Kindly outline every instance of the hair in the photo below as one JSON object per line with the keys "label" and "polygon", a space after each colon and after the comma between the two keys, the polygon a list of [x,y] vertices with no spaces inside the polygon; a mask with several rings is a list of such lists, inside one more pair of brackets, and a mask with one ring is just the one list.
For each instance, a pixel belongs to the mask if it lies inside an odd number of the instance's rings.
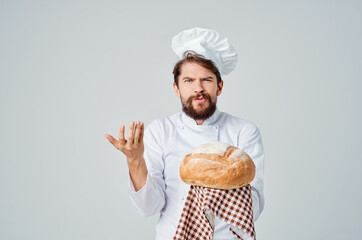
{"label": "hair", "polygon": [[221,76],[219,71],[212,60],[207,59],[202,55],[198,54],[194,51],[188,50],[183,55],[183,59],[182,59],[175,64],[173,71],[174,78],[174,82],[178,88],[178,78],[181,73],[181,69],[184,63],[195,63],[209,70],[215,74],[217,79],[217,84],[218,84],[222,81]]}

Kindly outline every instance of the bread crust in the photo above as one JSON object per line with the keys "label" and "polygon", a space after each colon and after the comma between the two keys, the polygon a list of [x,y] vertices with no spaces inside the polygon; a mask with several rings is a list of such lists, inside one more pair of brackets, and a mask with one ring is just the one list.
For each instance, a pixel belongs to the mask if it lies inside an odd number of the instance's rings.
{"label": "bread crust", "polygon": [[[194,152],[185,156],[180,166],[180,177],[187,184],[220,189],[236,189],[248,185],[253,179],[255,175],[255,164],[245,152],[229,144],[223,154],[220,148],[221,144],[225,145],[226,144],[217,142],[215,143],[210,143],[204,144],[196,148]],[[207,149],[204,154],[201,149]],[[213,153],[213,149],[218,149]]]}

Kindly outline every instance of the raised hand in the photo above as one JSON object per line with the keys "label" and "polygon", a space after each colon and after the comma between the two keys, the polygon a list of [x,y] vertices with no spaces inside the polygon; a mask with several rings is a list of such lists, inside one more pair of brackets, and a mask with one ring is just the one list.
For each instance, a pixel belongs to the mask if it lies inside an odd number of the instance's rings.
{"label": "raised hand", "polygon": [[136,190],[140,189],[145,183],[147,178],[147,170],[145,162],[143,155],[144,151],[143,135],[144,135],[144,123],[139,121],[135,122],[132,121],[129,126],[127,135],[127,139],[125,139],[125,126],[121,125],[119,132],[119,140],[117,140],[112,136],[108,134],[104,135],[109,141],[113,146],[125,154],[127,161],[132,181]]}
{"label": "raised hand", "polygon": [[143,142],[144,128],[144,124],[138,121],[134,122],[132,121],[129,126],[127,135],[127,139],[125,139],[125,126],[121,125],[119,132],[119,140],[117,140],[112,136],[108,134],[104,135],[114,147],[123,152],[127,158],[128,164],[133,164],[135,160],[137,164],[137,159],[143,158],[144,146]]}

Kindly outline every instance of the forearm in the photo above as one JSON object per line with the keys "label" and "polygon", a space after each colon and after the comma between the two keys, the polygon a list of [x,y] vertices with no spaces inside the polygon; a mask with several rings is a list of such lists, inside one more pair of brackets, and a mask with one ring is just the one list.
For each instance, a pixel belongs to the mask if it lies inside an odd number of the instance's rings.
{"label": "forearm", "polygon": [[132,182],[135,190],[136,191],[140,190],[146,183],[147,177],[147,169],[145,161],[143,157],[141,159],[137,159],[136,161],[133,159],[127,159],[130,176]]}

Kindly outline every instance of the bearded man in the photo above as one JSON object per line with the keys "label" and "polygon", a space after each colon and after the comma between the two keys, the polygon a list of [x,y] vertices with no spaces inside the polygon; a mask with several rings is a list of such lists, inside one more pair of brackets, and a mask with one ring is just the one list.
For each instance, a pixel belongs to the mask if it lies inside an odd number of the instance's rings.
{"label": "bearded man", "polygon": [[[208,142],[224,142],[242,149],[250,156],[256,166],[255,177],[251,184],[251,189],[254,221],[259,217],[264,207],[263,182],[264,156],[262,141],[258,128],[251,122],[218,110],[216,106],[218,96],[222,93],[223,83],[221,76],[231,72],[236,65],[237,55],[227,40],[214,31],[200,28],[194,28],[182,32],[173,38],[173,49],[181,59],[175,66],[173,71],[174,77],[173,87],[176,94],[181,100],[183,111],[168,117],[155,120],[144,130],[144,124],[140,122],[130,122],[126,140],[125,135],[125,126],[121,126],[118,141],[108,134],[104,135],[114,146],[126,155],[129,169],[129,194],[132,201],[143,216],[150,216],[156,214],[161,214],[156,227],[156,240],[169,240],[173,238],[180,218],[189,188],[181,179],[179,175],[179,166],[184,156],[192,152],[195,147]],[[229,230],[231,226],[226,222],[216,218],[213,233],[213,239],[238,239]]]}

